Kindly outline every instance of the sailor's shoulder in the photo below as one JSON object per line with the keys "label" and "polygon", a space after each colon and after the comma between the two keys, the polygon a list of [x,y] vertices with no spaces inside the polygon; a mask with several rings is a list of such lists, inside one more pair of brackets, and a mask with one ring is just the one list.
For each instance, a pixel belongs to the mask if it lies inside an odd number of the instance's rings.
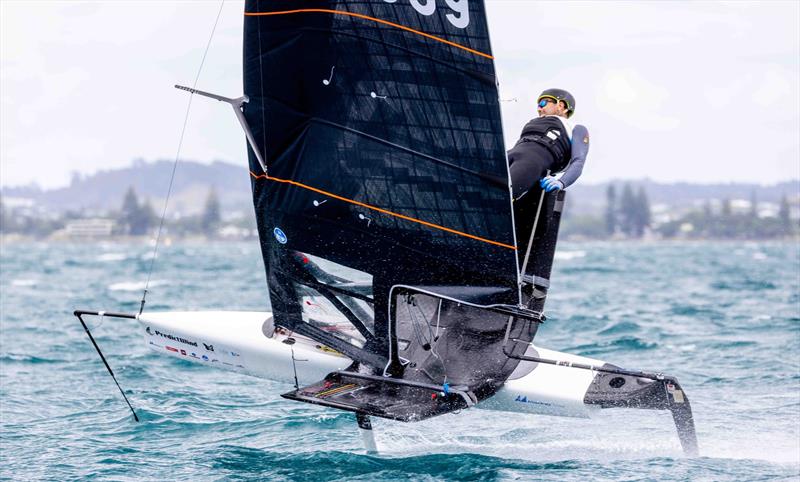
{"label": "sailor's shoulder", "polygon": [[527,124],[529,126],[537,125],[542,126],[550,126],[567,125],[563,123],[563,118],[553,115],[546,115],[531,119]]}
{"label": "sailor's shoulder", "polygon": [[588,130],[585,126],[580,124],[576,124],[572,131],[572,139],[580,140],[585,144],[589,145],[589,134]]}
{"label": "sailor's shoulder", "polygon": [[588,129],[585,125],[579,124],[575,124],[572,130],[574,134],[575,133],[584,133],[588,135]]}

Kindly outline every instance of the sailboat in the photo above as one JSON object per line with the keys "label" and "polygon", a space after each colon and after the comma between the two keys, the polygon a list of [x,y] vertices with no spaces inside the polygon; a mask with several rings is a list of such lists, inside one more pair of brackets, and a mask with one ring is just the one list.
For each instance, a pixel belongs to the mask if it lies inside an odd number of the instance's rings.
{"label": "sailboat", "polygon": [[698,450],[690,402],[676,378],[664,374],[624,369],[601,360],[549,350],[532,343],[542,322],[566,192],[532,192],[513,204],[502,130],[497,81],[483,2],[479,0],[284,0],[277,2],[247,0],[244,12],[244,96],[232,98],[178,85],[181,90],[230,104],[246,135],[254,205],[271,309],[263,312],[143,312],[132,314],[79,310],[75,312],[111,374],[111,369],[82,318],[91,314],[137,319],[148,346],[159,353],[250,375],[295,384],[283,398],[355,413],[369,450],[374,448],[370,416],[412,422],[473,407],[514,413],[585,417],[603,408],[622,407],[671,411],[684,452],[695,456]]}

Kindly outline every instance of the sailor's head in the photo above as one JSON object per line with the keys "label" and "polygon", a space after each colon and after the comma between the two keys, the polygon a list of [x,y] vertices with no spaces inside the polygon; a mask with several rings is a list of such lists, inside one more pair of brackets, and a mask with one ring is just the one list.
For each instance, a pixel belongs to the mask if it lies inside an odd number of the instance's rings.
{"label": "sailor's head", "polygon": [[537,100],[537,111],[540,117],[548,115],[556,115],[568,118],[571,117],[575,109],[575,98],[568,92],[561,89],[546,89],[540,95]]}

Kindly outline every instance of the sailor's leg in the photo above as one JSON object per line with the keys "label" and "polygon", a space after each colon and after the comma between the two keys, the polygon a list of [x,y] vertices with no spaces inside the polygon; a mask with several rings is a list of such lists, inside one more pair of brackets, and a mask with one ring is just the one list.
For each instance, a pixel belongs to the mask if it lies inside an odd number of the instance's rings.
{"label": "sailor's leg", "polygon": [[549,168],[553,165],[554,161],[552,154],[543,146],[534,142],[520,142],[508,152],[513,198],[517,200],[530,190],[538,186],[539,181],[546,173]]}
{"label": "sailor's leg", "polygon": [[516,229],[516,238],[520,265],[524,262],[524,258],[538,208],[541,190],[538,182],[547,172],[553,163],[552,155],[545,147],[533,142],[521,142],[509,151],[510,173],[512,186],[514,218]]}

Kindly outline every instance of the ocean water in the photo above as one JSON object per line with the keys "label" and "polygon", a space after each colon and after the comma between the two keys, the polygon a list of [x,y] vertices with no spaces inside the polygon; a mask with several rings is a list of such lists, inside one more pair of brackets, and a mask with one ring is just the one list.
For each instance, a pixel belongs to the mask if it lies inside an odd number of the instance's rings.
{"label": "ocean water", "polygon": [[[6,244],[0,252],[0,479],[30,480],[560,480],[800,480],[800,249],[797,243],[561,243],[557,256],[547,308],[548,318],[536,338],[540,346],[599,358],[625,367],[662,371],[679,377],[693,405],[701,453],[697,459],[683,457],[669,413],[618,409],[605,411],[591,420],[503,413],[473,409],[412,424],[373,419],[380,455],[365,455],[352,415],[279,398],[291,386],[216,370],[152,352],[143,343],[134,320],[90,319],[93,332],[142,421],[136,424],[72,312],[75,308],[137,312],[152,248],[134,244]],[[148,294],[148,310],[220,309],[263,310],[268,308],[262,263],[257,242],[214,244],[175,244],[161,247]]]}

